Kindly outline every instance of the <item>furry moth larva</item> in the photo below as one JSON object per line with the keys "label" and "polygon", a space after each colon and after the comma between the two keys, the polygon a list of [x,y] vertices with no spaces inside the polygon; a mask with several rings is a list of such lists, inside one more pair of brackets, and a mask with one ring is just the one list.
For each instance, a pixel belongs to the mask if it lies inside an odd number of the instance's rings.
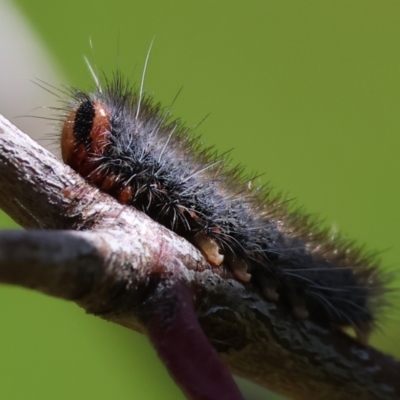
{"label": "furry moth larva", "polygon": [[117,73],[110,81],[106,79],[91,92],[72,89],[63,109],[61,143],[63,160],[93,185],[115,197],[120,202],[137,208],[158,222],[182,236],[199,248],[213,267],[226,266],[235,278],[245,284],[253,284],[261,290],[266,300],[285,303],[294,318],[303,319],[309,318],[321,325],[340,328],[353,327],[360,342],[367,343],[369,333],[375,322],[376,308],[383,303],[384,281],[376,260],[343,238],[330,236],[314,219],[292,210],[267,188],[253,188],[240,168],[229,169],[225,157],[215,155],[212,149],[202,150],[198,139],[191,136],[190,131],[177,120],[172,120],[169,113],[140,89],[135,89]]}

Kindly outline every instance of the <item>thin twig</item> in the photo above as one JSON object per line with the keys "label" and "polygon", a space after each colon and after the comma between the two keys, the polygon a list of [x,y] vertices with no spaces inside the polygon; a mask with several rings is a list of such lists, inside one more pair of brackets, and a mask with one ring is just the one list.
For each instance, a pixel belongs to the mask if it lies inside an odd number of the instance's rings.
{"label": "thin twig", "polygon": [[364,348],[352,339],[339,331],[324,329],[310,321],[296,321],[284,305],[266,302],[249,283],[245,286],[232,279],[226,271],[211,268],[193,246],[134,209],[120,205],[113,199],[88,185],[74,172],[0,116],[0,207],[25,228],[50,229],[54,231],[3,232],[0,236],[0,281],[35,289],[54,296],[73,300],[89,312],[137,331],[146,332],[152,313],[152,300],[160,289],[180,282],[189,290],[198,319],[205,333],[232,372],[296,399],[400,399],[400,363],[371,348]]}

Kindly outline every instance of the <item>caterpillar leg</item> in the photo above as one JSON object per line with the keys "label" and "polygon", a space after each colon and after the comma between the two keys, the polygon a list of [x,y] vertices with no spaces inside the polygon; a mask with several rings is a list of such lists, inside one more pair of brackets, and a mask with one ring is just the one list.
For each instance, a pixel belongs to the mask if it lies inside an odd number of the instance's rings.
{"label": "caterpillar leg", "polygon": [[257,280],[257,282],[259,285],[266,300],[273,302],[275,302],[279,301],[280,297],[279,293],[277,291],[277,285],[275,281],[272,276],[268,276],[262,272],[258,272],[256,276]]}
{"label": "caterpillar leg", "polygon": [[355,338],[360,345],[365,347],[369,345],[369,341],[372,330],[372,326],[371,323],[363,323],[356,326],[345,326],[339,327],[345,334],[349,334],[349,330],[350,330],[355,333]]}
{"label": "caterpillar leg", "polygon": [[254,274],[256,283],[262,291],[264,298],[268,301],[275,302],[275,303],[281,300],[288,304],[291,310],[292,314],[296,319],[303,320],[309,318],[309,312],[305,300],[303,296],[294,292],[293,290],[278,284],[276,278],[272,274],[272,273],[263,268],[258,268]]}
{"label": "caterpillar leg", "polygon": [[192,241],[195,246],[200,250],[207,260],[212,266],[217,267],[221,265],[225,260],[236,279],[241,282],[246,283],[251,280],[251,276],[248,272],[248,265],[244,259],[233,254],[234,253],[229,253],[224,256],[219,252],[220,248],[215,240],[207,235],[202,233],[198,233],[193,237]]}
{"label": "caterpillar leg", "polygon": [[246,261],[242,258],[230,252],[226,255],[226,259],[229,266],[231,270],[235,277],[236,278],[241,282],[246,283],[250,281],[252,276],[252,275],[248,273],[248,265]]}
{"label": "caterpillar leg", "polygon": [[215,240],[214,240],[205,234],[199,233],[193,237],[192,241],[195,246],[200,250],[207,260],[212,266],[217,267],[221,265],[224,260],[224,256],[219,253],[219,247]]}

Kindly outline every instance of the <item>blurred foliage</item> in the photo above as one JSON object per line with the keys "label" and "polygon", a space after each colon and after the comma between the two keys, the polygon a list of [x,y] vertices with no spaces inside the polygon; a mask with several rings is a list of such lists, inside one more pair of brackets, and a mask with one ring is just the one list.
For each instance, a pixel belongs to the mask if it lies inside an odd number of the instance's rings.
{"label": "blurred foliage", "polygon": [[[233,148],[232,158],[248,167],[247,171],[268,172],[260,178],[260,184],[271,182],[311,211],[326,217],[324,224],[339,229],[372,249],[381,250],[382,266],[394,273],[393,285],[398,286],[398,262],[400,255],[398,220],[400,213],[398,177],[400,170],[399,154],[400,32],[400,3],[396,1],[377,2],[370,0],[229,2],[173,0],[166,2],[158,1],[97,0],[58,2],[47,0],[17,0],[16,4],[39,33],[44,44],[69,78],[69,82],[48,82],[55,85],[70,84],[85,89],[94,85],[82,58],[85,54],[94,66],[107,74],[119,67],[132,81],[139,81],[145,56],[151,41],[155,39],[144,86],[163,104],[170,105],[181,86],[183,90],[174,104],[174,114],[195,126],[211,113],[196,131],[202,134],[207,145],[214,144],[220,152]],[[183,398],[159,363],[144,337],[83,314],[76,306],[23,290],[1,287],[0,294],[2,308],[0,346],[3,373],[0,379],[0,396],[7,399],[62,398],[68,399],[113,398],[174,399]],[[400,358],[398,308],[396,296],[392,296],[393,307],[379,317],[380,326],[372,340],[373,345]],[[264,398],[261,393],[253,392],[248,398]],[[89,43],[90,37],[93,44],[93,55]],[[9,225],[1,220],[2,228]]]}

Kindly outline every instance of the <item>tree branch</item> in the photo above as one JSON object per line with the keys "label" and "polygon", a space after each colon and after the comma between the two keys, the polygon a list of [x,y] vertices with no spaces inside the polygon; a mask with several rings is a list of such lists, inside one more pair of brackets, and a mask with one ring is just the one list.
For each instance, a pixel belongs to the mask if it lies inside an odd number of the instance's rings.
{"label": "tree branch", "polygon": [[[58,297],[74,301],[88,312],[137,331],[149,333],[163,359],[168,349],[160,348],[159,331],[165,338],[179,326],[171,323],[178,314],[179,296],[189,293],[199,321],[206,335],[232,372],[296,399],[400,399],[400,363],[371,348],[365,348],[341,332],[323,329],[310,321],[296,321],[284,305],[267,302],[251,284],[243,285],[232,279],[228,271],[211,268],[196,249],[186,241],[164,228],[133,208],[120,205],[113,199],[87,184],[74,172],[0,116],[0,207],[25,228],[50,229],[54,231],[4,232],[0,234],[0,282],[27,287]],[[194,399],[212,397],[201,397],[184,387],[185,392]],[[187,358],[198,356],[194,353]]]}

